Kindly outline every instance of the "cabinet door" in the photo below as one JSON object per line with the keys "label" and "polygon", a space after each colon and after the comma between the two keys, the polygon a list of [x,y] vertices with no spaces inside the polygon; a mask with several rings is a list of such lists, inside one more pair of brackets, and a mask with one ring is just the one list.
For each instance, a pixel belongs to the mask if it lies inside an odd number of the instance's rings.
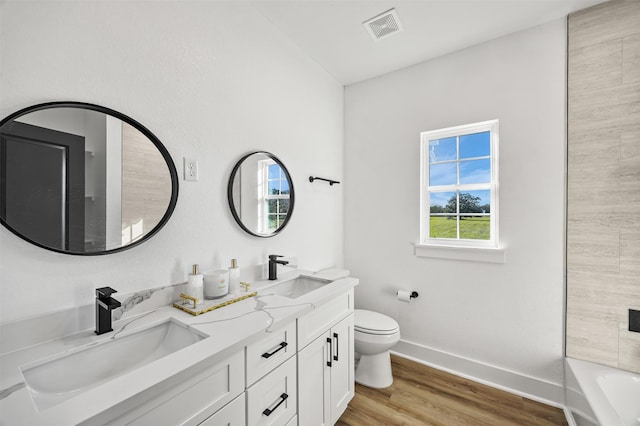
{"label": "cabinet door", "polygon": [[245,417],[245,395],[243,392],[241,395],[214,414],[208,418],[203,422],[198,425],[200,426],[245,426],[246,422]]}
{"label": "cabinet door", "polygon": [[331,334],[327,331],[298,353],[298,397],[299,401],[298,412],[299,425],[311,426],[332,424],[330,416],[330,367],[326,364],[329,360],[329,342]]}
{"label": "cabinet door", "polygon": [[330,371],[331,379],[331,423],[334,424],[346,409],[348,404],[354,395],[354,315],[352,314],[331,328],[331,359],[332,359]]}

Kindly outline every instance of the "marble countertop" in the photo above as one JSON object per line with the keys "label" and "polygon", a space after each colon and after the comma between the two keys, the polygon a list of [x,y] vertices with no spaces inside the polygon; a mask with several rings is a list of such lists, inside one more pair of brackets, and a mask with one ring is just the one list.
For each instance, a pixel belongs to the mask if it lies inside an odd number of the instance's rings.
{"label": "marble countertop", "polygon": [[[334,272],[323,277],[336,280],[295,300],[274,294],[269,290],[275,285],[301,273],[296,271],[285,275],[278,281],[254,282],[251,291],[258,291],[258,295],[201,315],[194,316],[170,306],[166,306],[113,322],[113,332],[97,336],[92,329],[16,350],[0,355],[0,426],[25,425],[73,425],[82,423],[136,396],[148,389],[204,361],[220,360],[314,309],[316,305],[354,287],[358,282],[356,278],[342,277]],[[37,411],[20,369],[24,365],[58,354],[74,352],[80,348],[110,339],[117,339],[172,318],[209,336],[209,337],[141,367],[110,380],[49,408]]]}

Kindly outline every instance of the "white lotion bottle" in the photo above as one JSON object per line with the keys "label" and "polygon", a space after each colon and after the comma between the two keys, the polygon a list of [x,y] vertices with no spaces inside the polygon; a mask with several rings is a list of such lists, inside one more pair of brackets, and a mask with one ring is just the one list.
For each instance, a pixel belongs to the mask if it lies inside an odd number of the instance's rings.
{"label": "white lotion bottle", "polygon": [[204,298],[203,289],[204,291],[203,280],[203,275],[199,273],[198,267],[197,263],[193,265],[192,273],[188,277],[187,289],[188,295],[197,298],[201,302]]}
{"label": "white lotion bottle", "polygon": [[229,293],[233,296],[238,296],[240,292],[240,270],[237,264],[237,259],[231,259],[231,266],[229,269]]}

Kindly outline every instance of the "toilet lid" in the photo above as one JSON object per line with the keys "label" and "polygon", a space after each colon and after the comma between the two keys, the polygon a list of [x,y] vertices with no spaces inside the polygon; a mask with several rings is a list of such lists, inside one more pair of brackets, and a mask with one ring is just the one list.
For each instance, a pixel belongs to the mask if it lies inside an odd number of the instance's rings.
{"label": "toilet lid", "polygon": [[355,329],[362,332],[372,334],[392,334],[398,331],[399,327],[397,322],[393,319],[383,314],[376,312],[365,310],[355,309]]}

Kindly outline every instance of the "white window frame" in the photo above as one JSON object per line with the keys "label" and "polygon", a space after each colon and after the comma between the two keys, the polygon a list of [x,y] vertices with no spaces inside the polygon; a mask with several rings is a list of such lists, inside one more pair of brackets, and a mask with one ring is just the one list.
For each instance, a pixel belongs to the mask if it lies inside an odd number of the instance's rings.
{"label": "white window frame", "polygon": [[[274,160],[270,159],[260,160],[259,169],[260,177],[259,179],[262,189],[260,196],[261,198],[259,203],[260,209],[259,216],[262,220],[259,220],[261,233],[269,233],[278,228],[269,228],[269,200],[290,200],[290,194],[282,194],[274,195],[269,193],[269,182],[287,180],[283,170],[281,169],[281,176],[277,179],[269,179],[269,166],[277,164]],[[286,214],[275,214],[277,224],[279,216],[284,218],[283,222],[289,214],[288,210]]]}
{"label": "white window frame", "polygon": [[[422,132],[420,138],[421,142],[420,169],[421,180],[420,189],[420,235],[419,242],[416,246],[416,254],[421,256],[476,260],[502,263],[504,258],[499,246],[498,223],[499,212],[498,179],[498,163],[499,124],[498,119],[435,130]],[[430,140],[461,136],[490,131],[491,184],[459,184],[459,177],[459,145],[457,151],[458,158],[451,161],[456,163],[458,169],[457,176],[458,183],[452,185],[430,186],[429,181],[430,154],[429,145]],[[490,240],[479,240],[452,238],[431,238],[429,234],[430,230],[430,193],[435,191],[456,192],[478,190],[490,190],[491,212],[487,214],[490,218]],[[440,246],[446,250],[432,250]],[[459,221],[456,222],[459,236]]]}

